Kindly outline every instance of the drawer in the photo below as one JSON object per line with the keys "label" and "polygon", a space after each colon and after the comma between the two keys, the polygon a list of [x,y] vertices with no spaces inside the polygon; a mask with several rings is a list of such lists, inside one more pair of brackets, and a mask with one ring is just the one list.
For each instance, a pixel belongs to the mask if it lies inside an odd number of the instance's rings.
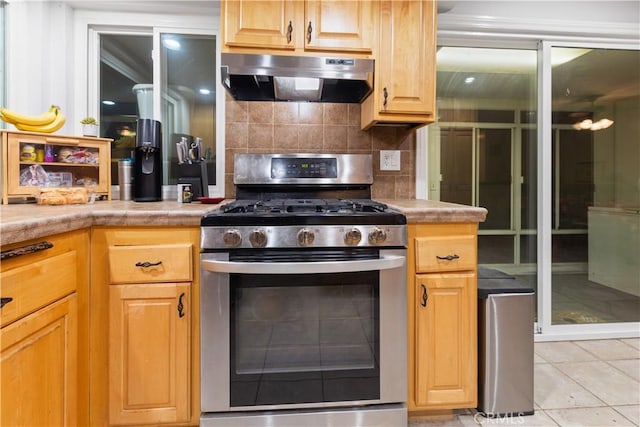
{"label": "drawer", "polygon": [[465,235],[463,236],[444,236],[422,237],[415,239],[416,273],[470,270],[475,270],[477,263],[477,252],[475,235]]}
{"label": "drawer", "polygon": [[0,293],[3,298],[13,298],[1,310],[0,324],[3,326],[37,310],[77,290],[77,251],[69,251],[2,272],[0,276],[1,287]]}
{"label": "drawer", "polygon": [[174,282],[192,281],[192,244],[168,244],[166,245],[136,245],[108,246],[109,257],[110,283],[116,284],[131,283]]}

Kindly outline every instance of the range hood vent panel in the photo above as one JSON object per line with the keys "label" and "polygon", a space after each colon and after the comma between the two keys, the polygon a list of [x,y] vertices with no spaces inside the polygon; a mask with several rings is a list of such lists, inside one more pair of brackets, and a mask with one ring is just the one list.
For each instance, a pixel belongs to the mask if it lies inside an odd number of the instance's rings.
{"label": "range hood vent panel", "polygon": [[[221,58],[223,64],[221,68],[223,85],[236,100],[249,101],[298,101],[344,103],[360,103],[372,92],[374,63],[372,59],[269,55],[222,53]],[[295,88],[294,78],[305,78],[304,88]],[[318,80],[314,85],[313,79]]]}

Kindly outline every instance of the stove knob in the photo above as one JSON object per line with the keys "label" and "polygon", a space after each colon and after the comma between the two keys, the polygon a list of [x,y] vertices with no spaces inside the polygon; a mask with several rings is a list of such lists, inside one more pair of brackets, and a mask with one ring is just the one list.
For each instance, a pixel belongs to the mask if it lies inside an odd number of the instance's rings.
{"label": "stove knob", "polygon": [[264,230],[259,229],[255,229],[257,230],[254,230],[250,233],[249,238],[250,242],[253,247],[265,247],[267,243],[267,236]]}
{"label": "stove knob", "polygon": [[361,234],[360,230],[356,228],[352,228],[345,233],[344,240],[345,244],[350,245],[357,245],[361,240],[362,235]]}
{"label": "stove knob", "polygon": [[298,232],[297,236],[298,244],[301,246],[308,246],[312,245],[315,238],[315,235],[313,231],[307,228],[303,228]]}
{"label": "stove knob", "polygon": [[383,243],[386,239],[387,237],[386,232],[382,229],[378,227],[376,227],[369,233],[368,237],[369,243],[374,244],[379,244]]}
{"label": "stove knob", "polygon": [[235,229],[229,229],[224,232],[223,238],[223,242],[226,247],[236,247],[240,245],[242,238],[239,230]]}

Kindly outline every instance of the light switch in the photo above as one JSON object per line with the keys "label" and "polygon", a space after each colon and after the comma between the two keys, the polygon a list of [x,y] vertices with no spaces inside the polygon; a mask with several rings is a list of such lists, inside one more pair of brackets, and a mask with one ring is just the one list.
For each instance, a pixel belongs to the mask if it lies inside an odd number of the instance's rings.
{"label": "light switch", "polygon": [[380,169],[386,171],[399,171],[401,168],[401,150],[380,150]]}

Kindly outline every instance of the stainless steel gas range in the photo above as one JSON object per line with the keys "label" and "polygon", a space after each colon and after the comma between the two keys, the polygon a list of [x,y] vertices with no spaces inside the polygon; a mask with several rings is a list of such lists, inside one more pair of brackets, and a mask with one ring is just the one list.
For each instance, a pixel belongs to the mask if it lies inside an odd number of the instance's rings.
{"label": "stainless steel gas range", "polygon": [[386,426],[406,426],[406,217],[371,198],[372,160],[370,155],[284,154],[262,155],[236,154],[234,180],[238,199],[201,219],[201,426]]}

